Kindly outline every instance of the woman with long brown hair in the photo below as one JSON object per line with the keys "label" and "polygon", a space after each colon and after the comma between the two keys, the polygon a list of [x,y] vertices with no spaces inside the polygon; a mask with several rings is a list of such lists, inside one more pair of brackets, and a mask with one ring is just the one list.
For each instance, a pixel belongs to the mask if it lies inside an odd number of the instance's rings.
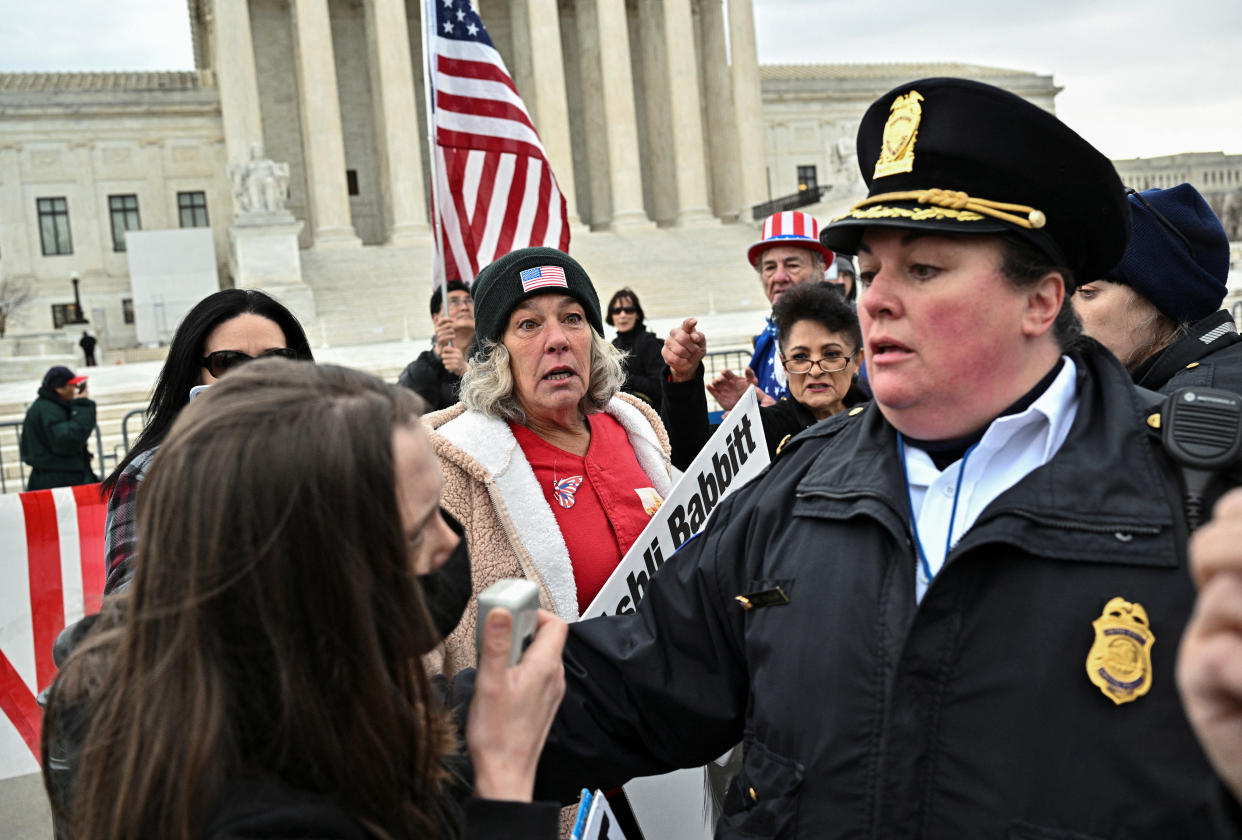
{"label": "woman with long brown hair", "polygon": [[133,582],[67,664],[52,693],[45,731],[45,757],[64,735],[74,709],[90,708],[73,791],[48,784],[76,838],[325,837],[432,837],[474,835],[552,836],[557,807],[514,803],[531,798],[534,765],[564,686],[559,655],[565,624],[544,613],[535,640],[518,666],[506,669],[508,616],[488,620],[480,664],[478,698],[470,713],[467,744],[474,767],[476,798],[456,808],[446,757],[454,750],[453,727],[418,660],[459,620],[470,593],[469,563],[457,524],[440,513],[440,477],[413,393],[344,368],[263,359],[228,377],[180,414],[142,484],[138,526],[144,553]]}

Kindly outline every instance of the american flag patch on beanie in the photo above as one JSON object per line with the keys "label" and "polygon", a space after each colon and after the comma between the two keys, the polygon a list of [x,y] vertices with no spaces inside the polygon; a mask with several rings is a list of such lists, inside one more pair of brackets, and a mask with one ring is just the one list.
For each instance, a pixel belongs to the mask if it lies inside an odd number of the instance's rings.
{"label": "american flag patch on beanie", "polygon": [[529,292],[540,288],[553,287],[568,288],[564,269],[557,266],[541,266],[522,271],[519,276],[522,284],[523,292]]}

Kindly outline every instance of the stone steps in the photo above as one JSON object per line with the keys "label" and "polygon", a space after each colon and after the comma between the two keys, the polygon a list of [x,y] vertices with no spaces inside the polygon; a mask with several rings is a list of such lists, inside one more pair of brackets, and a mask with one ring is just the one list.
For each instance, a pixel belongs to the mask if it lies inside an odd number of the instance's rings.
{"label": "stone steps", "polygon": [[[626,233],[576,231],[571,238],[571,251],[591,276],[603,306],[619,288],[630,287],[638,295],[650,320],[767,309],[760,282],[744,256],[747,247],[758,238],[757,225],[733,224],[699,228],[667,228]],[[303,277],[314,292],[317,317],[305,324],[312,347],[369,344],[411,338],[421,343],[430,335],[431,243],[421,246],[302,251]]]}

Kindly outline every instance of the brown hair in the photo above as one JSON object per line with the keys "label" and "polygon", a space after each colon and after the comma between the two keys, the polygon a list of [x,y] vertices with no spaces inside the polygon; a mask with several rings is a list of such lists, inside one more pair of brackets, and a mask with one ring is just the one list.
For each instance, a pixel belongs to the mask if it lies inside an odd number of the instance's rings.
{"label": "brown hair", "polygon": [[[418,659],[434,635],[408,560],[395,491],[393,429],[415,421],[419,400],[411,393],[354,370],[273,359],[256,361],[231,374],[182,411],[142,483],[137,519],[142,553],[83,747],[71,824],[76,838],[197,838],[227,785],[248,774],[274,776],[285,784],[332,800],[380,836],[437,836],[443,776],[441,759],[452,744],[447,723]],[[65,668],[69,675],[84,657],[74,655]]]}

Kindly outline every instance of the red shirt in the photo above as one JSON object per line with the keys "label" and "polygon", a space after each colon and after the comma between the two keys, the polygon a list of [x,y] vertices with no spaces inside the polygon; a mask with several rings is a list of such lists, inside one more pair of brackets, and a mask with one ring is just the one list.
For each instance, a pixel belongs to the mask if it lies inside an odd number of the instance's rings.
{"label": "red shirt", "polygon": [[586,456],[579,456],[548,443],[524,426],[509,424],[557,521],[572,563],[580,614],[587,608],[622,558],[636,540],[662,501],[639,464],[623,427],[610,415],[599,413],[586,417],[592,434]]}

